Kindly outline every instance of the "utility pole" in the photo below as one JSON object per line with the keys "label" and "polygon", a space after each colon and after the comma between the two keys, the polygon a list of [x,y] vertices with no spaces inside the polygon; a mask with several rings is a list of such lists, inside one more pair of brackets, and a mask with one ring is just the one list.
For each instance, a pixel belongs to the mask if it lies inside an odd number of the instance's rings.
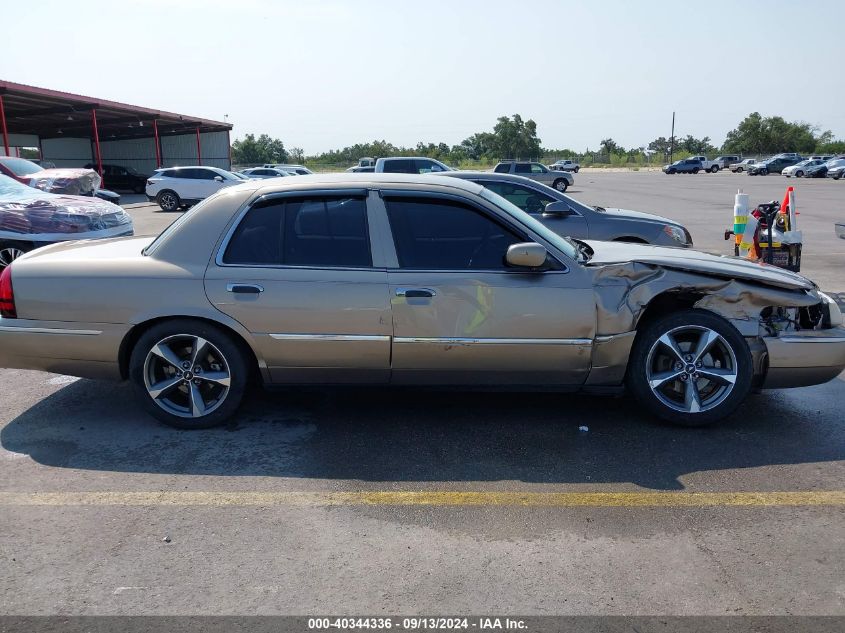
{"label": "utility pole", "polygon": [[673,110],[672,119],[672,123],[670,141],[670,154],[669,161],[670,165],[673,161],[674,145],[675,140],[674,136],[675,118],[675,113]]}

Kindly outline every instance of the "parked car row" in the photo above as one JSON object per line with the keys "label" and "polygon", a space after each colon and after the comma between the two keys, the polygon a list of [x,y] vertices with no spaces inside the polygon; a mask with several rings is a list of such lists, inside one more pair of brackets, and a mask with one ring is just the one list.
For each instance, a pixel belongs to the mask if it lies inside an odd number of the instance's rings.
{"label": "parked car row", "polygon": [[[46,370],[97,379],[129,379],[143,408],[164,423],[183,428],[204,428],[224,423],[246,399],[250,381],[284,385],[326,383],[477,386],[618,393],[626,387],[652,414],[681,425],[708,424],[737,410],[751,390],[826,383],[845,369],[845,332],[839,307],[810,281],[786,270],[684,249],[563,237],[539,221],[544,194],[550,201],[543,209],[591,235],[627,218],[577,203],[560,192],[512,174],[447,172],[443,174],[340,174],[245,181],[210,196],[158,236],[49,246],[21,257],[0,275],[0,367]],[[74,289],[72,310],[67,304],[68,288]]]}
{"label": "parked car row", "polygon": [[14,261],[28,252],[46,245],[71,240],[106,238],[133,235],[133,220],[121,207],[96,197],[61,194],[41,190],[22,183],[0,173],[0,270],[5,269]]}

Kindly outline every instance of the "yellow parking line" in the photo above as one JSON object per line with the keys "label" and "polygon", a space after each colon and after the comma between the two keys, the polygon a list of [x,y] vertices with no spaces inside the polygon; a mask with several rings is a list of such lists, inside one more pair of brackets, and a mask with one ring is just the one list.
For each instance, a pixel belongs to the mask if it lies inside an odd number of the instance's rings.
{"label": "yellow parking line", "polygon": [[769,507],[788,506],[845,506],[845,491],[759,492],[548,492],[443,491],[266,492],[252,491],[230,492],[181,492],[0,492],[0,506],[287,506],[396,506],[405,505],[428,506],[514,506],[537,507],[680,507],[747,506]]}

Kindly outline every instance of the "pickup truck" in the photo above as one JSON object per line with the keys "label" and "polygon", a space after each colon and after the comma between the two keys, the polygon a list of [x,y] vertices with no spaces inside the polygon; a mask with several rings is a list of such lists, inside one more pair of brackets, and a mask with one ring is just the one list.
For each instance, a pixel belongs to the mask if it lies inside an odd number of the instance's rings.
{"label": "pickup truck", "polygon": [[570,171],[578,173],[580,169],[580,164],[576,161],[565,159],[561,159],[548,166],[550,170],[557,171]]}
{"label": "pickup truck", "polygon": [[451,171],[450,167],[435,159],[423,157],[389,157],[385,158],[378,158],[373,169],[375,173],[397,173],[420,174]]}
{"label": "pickup truck", "polygon": [[701,170],[706,171],[711,173],[715,173],[719,171],[721,167],[717,161],[708,160],[706,156],[692,156],[691,159],[700,161],[701,165]]}
{"label": "pickup truck", "polygon": [[509,173],[525,177],[544,184],[553,188],[560,192],[565,192],[569,186],[574,185],[574,177],[571,172],[563,171],[552,171],[545,166],[538,162],[520,161],[502,161],[495,166],[493,171],[496,173]]}
{"label": "pickup truck", "polygon": [[740,156],[736,155],[724,155],[716,157],[713,162],[718,165],[719,169],[729,169],[733,165],[740,162],[742,160]]}

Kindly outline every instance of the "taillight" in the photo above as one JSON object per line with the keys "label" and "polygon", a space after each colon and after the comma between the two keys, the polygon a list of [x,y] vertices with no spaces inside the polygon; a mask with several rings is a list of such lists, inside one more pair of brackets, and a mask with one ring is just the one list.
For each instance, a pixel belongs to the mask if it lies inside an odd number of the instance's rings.
{"label": "taillight", "polygon": [[12,285],[11,266],[6,266],[0,273],[0,317],[7,318],[17,318]]}

